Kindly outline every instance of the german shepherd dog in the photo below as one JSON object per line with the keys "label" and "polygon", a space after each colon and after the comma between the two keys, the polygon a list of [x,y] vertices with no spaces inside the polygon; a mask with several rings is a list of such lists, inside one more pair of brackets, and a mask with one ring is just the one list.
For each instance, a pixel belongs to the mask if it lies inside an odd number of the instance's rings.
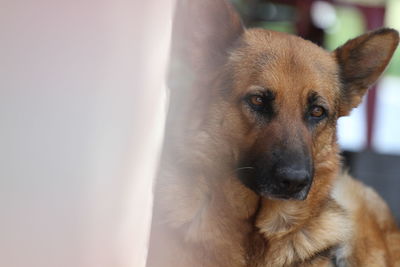
{"label": "german shepherd dog", "polygon": [[244,29],[238,15],[225,0],[181,0],[177,2],[172,40],[170,80],[170,105],[167,122],[165,142],[159,174],[156,184],[152,227],[147,265],[151,267],[178,267],[203,266],[207,267],[276,266],[400,266],[400,233],[386,204],[375,192],[342,172],[336,134],[337,119],[348,114],[359,103],[369,87],[377,80],[388,64],[399,42],[399,34],[394,30],[385,28],[364,34],[346,43],[331,53],[308,41],[292,35],[261,29]]}

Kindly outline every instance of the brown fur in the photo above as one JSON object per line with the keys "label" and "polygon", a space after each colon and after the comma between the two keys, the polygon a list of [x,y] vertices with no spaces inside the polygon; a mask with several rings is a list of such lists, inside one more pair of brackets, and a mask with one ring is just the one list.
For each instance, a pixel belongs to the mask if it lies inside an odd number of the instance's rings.
{"label": "brown fur", "polygon": [[[244,30],[237,15],[227,3],[221,0],[209,0],[195,1],[183,0],[178,2],[173,37],[170,83],[171,94],[164,149],[159,174],[155,188],[155,203],[148,266],[255,266],[333,266],[334,261],[339,266],[394,266],[399,263],[400,235],[384,202],[372,191],[344,175],[340,175],[340,161],[336,139],[336,120],[358,105],[362,96],[383,71],[397,46],[399,36],[395,31],[387,29],[365,34],[330,53],[307,41],[295,36],[259,29]],[[314,179],[306,200],[285,200],[260,196],[242,184],[237,177],[241,159],[261,155],[278,147],[280,151],[301,146],[308,149],[313,160]],[[242,102],[246,95],[266,88],[273,90],[275,115],[271,120],[262,120]],[[329,116],[311,128],[304,123],[304,114],[311,94],[319,94],[318,104],[327,107]],[[355,194],[348,187],[354,188]]]}
{"label": "brown fur", "polygon": [[353,266],[399,266],[400,262],[400,233],[387,205],[374,190],[353,179],[349,176],[345,174],[337,181],[333,194],[335,199],[348,213],[354,225],[351,239],[349,242],[354,251],[349,259]]}

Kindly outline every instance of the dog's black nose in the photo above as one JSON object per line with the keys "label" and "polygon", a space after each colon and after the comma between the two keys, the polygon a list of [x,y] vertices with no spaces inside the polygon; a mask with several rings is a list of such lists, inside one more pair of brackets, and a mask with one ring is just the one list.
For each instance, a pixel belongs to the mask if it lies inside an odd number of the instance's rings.
{"label": "dog's black nose", "polygon": [[238,177],[246,186],[254,191],[258,194],[264,197],[278,199],[305,200],[312,185],[314,170],[312,162],[306,149],[298,150],[281,149],[279,150],[272,150],[260,157],[246,161],[241,161],[239,165],[251,167],[238,168]]}
{"label": "dog's black nose", "polygon": [[311,181],[311,177],[310,172],[305,169],[301,169],[289,168],[281,168],[276,170],[275,178],[277,182],[280,193],[287,196],[291,196],[298,193],[306,187],[308,186]]}

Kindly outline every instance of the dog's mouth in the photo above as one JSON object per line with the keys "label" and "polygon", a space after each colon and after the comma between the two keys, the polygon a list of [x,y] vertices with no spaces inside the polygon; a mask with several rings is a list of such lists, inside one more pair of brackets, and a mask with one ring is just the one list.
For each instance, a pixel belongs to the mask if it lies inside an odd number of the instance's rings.
{"label": "dog's mouth", "polygon": [[253,167],[241,167],[243,168],[238,168],[236,172],[239,179],[244,185],[259,195],[266,198],[284,200],[305,200],[307,197],[312,184],[312,175],[306,175],[299,171],[295,172],[292,172],[290,178],[280,173],[276,174],[268,174]]}
{"label": "dog's mouth", "polygon": [[309,189],[310,187],[306,188],[305,188],[299,192],[294,194],[278,194],[269,192],[268,190],[260,192],[261,191],[256,191],[257,194],[263,197],[271,199],[282,200],[300,200],[302,201],[306,199],[308,195]]}

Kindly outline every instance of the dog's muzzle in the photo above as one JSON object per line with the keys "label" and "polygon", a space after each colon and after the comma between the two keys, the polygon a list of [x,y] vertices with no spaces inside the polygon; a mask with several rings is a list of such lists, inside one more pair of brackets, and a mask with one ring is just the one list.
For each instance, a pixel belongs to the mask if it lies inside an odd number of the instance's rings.
{"label": "dog's muzzle", "polygon": [[305,200],[312,185],[313,177],[313,170],[311,160],[307,157],[302,156],[291,153],[284,153],[288,156],[282,155],[276,160],[272,160],[268,157],[267,159],[264,157],[257,160],[251,160],[246,162],[247,168],[238,168],[237,174],[243,184],[260,195],[265,197],[279,199],[284,199]]}

